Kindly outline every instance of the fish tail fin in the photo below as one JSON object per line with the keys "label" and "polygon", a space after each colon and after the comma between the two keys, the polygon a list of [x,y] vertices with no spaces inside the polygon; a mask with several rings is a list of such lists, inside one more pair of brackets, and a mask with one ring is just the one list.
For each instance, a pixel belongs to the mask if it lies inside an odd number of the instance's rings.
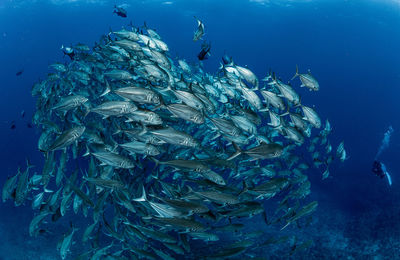
{"label": "fish tail fin", "polygon": [[297,63],[296,65],[296,72],[294,76],[292,77],[290,81],[294,79],[298,76],[299,76],[298,67]]}
{"label": "fish tail fin", "polygon": [[243,187],[242,191],[237,195],[240,196],[248,191],[248,186],[246,181],[244,179],[243,182]]}
{"label": "fish tail fin", "polygon": [[90,103],[89,102],[85,102],[84,104],[83,102],[83,106],[86,110],[83,116],[84,116],[84,119],[90,112],[91,108],[90,107]]}
{"label": "fish tail fin", "polygon": [[112,91],[110,86],[107,80],[105,78],[106,88],[104,91],[100,96],[101,97],[105,96],[106,95]]}
{"label": "fish tail fin", "polygon": [[281,231],[287,227],[291,222],[289,222],[279,230],[281,230]]}
{"label": "fish tail fin", "polygon": [[232,142],[233,145],[235,149],[236,150],[234,154],[232,154],[229,158],[225,159],[228,161],[233,159],[237,157],[243,153],[239,146],[234,142]]}
{"label": "fish tail fin", "polygon": [[86,150],[84,154],[81,156],[85,157],[90,155],[90,151],[88,145],[86,145]]}
{"label": "fish tail fin", "polygon": [[271,224],[270,223],[267,216],[265,209],[262,214],[263,215],[263,219],[266,224],[267,225]]}
{"label": "fish tail fin", "polygon": [[143,202],[147,201],[147,199],[145,189],[143,185],[142,186],[142,193],[141,197],[133,199],[131,200],[138,202]]}
{"label": "fish tail fin", "polygon": [[26,158],[27,169],[29,169],[35,167],[33,164],[32,165],[29,159],[30,158]]}
{"label": "fish tail fin", "polygon": [[168,84],[167,88],[160,90],[158,91],[160,92],[164,92],[171,91],[172,90],[171,85],[172,84]]}
{"label": "fish tail fin", "polygon": [[390,174],[386,171],[385,170],[385,174],[388,180],[389,185],[391,186],[392,184],[392,180]]}
{"label": "fish tail fin", "polygon": [[140,133],[137,135],[143,135],[147,133],[148,133],[148,129],[145,124],[142,123],[142,129]]}
{"label": "fish tail fin", "polygon": [[195,192],[193,190],[190,186],[186,186],[188,190],[189,191],[186,193],[190,194]]}
{"label": "fish tail fin", "polygon": [[117,129],[112,135],[116,135],[122,133],[123,132],[119,126],[118,124],[117,127],[116,125]]}
{"label": "fish tail fin", "polygon": [[[279,115],[279,117],[286,116],[286,115],[290,115],[290,108],[288,105],[287,108],[286,112],[283,113]],[[299,103],[301,103],[300,101]]]}
{"label": "fish tail fin", "polygon": [[[154,110],[156,110],[162,108],[166,109],[166,106],[164,101],[162,97],[160,95],[160,104],[155,107]],[[168,86],[166,90],[169,88],[171,90],[170,86]]]}
{"label": "fish tail fin", "polygon": [[302,99],[300,95],[299,98],[298,104],[296,104],[295,103],[294,108],[301,107],[302,107],[302,103],[301,105],[302,101]]}
{"label": "fish tail fin", "polygon": [[261,80],[264,81],[270,81],[268,80],[272,79],[272,72],[270,68],[269,70],[266,77]]}
{"label": "fish tail fin", "polygon": [[149,159],[153,161],[155,164],[154,170],[155,169],[159,166],[160,162],[159,160],[153,157],[149,157]]}

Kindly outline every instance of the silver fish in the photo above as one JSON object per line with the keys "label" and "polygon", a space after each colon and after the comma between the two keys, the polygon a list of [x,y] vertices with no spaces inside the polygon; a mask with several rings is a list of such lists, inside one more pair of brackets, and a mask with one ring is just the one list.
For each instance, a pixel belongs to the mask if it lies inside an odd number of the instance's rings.
{"label": "silver fish", "polygon": [[204,24],[200,20],[195,17],[195,18],[197,21],[197,28],[195,32],[194,31],[193,41],[197,41],[201,39],[205,32],[204,29]]}
{"label": "silver fish", "polygon": [[91,154],[101,161],[103,165],[107,165],[112,166],[118,168],[128,169],[133,168],[135,167],[135,163],[128,158],[111,152],[96,152]]}
{"label": "silver fish", "polygon": [[67,147],[79,139],[85,131],[86,127],[82,126],[77,126],[63,132],[60,136],[57,137],[53,143],[48,149],[48,151],[51,151],[63,149]]}
{"label": "silver fish", "polygon": [[301,82],[302,83],[300,87],[306,87],[311,91],[318,91],[319,89],[319,84],[317,80],[312,76],[310,72],[307,74],[299,74],[298,67],[296,64],[296,72],[292,79],[290,80],[292,80],[297,77],[299,77]]}

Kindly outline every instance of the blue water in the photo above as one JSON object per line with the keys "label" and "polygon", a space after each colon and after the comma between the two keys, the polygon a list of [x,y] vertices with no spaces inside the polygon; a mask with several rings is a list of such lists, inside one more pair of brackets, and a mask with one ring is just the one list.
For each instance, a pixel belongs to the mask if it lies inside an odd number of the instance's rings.
{"label": "blue water", "polygon": [[[322,86],[319,92],[300,91],[309,104],[313,104],[322,118],[328,118],[333,126],[331,143],[338,143],[343,139],[350,159],[330,169],[331,177],[322,181],[320,175],[310,176],[312,184],[312,197],[318,199],[319,207],[314,215],[315,223],[303,232],[305,239],[314,238],[314,245],[300,257],[318,258],[323,253],[328,258],[342,256],[358,258],[369,256],[397,258],[400,246],[400,168],[399,164],[400,144],[400,119],[399,115],[400,81],[400,2],[396,0],[306,1],[265,0],[205,1],[94,1],[78,0],[74,1],[54,0],[35,1],[1,0],[0,5],[0,134],[0,162],[2,166],[0,185],[29,157],[39,172],[43,164],[42,156],[37,150],[38,130],[25,127],[34,112],[35,101],[30,92],[32,84],[47,74],[49,65],[57,61],[67,61],[60,50],[60,46],[80,42],[91,45],[111,28],[118,29],[132,21],[137,27],[145,21],[150,28],[155,28],[169,47],[171,55],[194,63],[201,44],[192,42],[193,32],[196,26],[193,16],[200,17],[206,26],[205,38],[212,43],[211,56],[204,63],[205,70],[212,72],[218,68],[221,56],[225,53],[231,55],[237,64],[246,65],[260,78],[264,77],[270,68],[287,80],[294,74],[296,63],[303,72],[309,69]],[[0,242],[0,259],[25,259],[21,251],[47,259],[58,256],[53,236],[30,238],[27,229],[33,214],[29,204],[15,209],[10,201],[4,204],[0,203]],[[392,176],[393,184],[390,188],[386,181],[378,178],[371,171],[372,162],[385,132],[391,124],[394,129],[390,146],[380,157]],[[128,18],[121,18],[112,13],[114,4],[127,4]],[[13,120],[17,123],[15,130],[9,129]],[[19,78],[14,74],[21,69],[25,70]],[[23,119],[20,114],[23,109],[27,113]]]}

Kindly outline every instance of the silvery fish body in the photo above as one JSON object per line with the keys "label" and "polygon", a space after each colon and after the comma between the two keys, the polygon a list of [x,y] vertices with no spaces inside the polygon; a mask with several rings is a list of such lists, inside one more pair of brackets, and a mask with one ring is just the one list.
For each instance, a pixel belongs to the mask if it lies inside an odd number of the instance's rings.
{"label": "silvery fish body", "polygon": [[105,72],[104,73],[105,76],[111,79],[116,80],[129,80],[133,79],[133,77],[129,72],[122,70],[115,69]]}
{"label": "silvery fish body", "polygon": [[319,90],[319,84],[317,80],[310,74],[300,74],[299,76],[302,83],[301,87],[306,87],[310,89],[310,90],[317,91]]}
{"label": "silvery fish body", "polygon": [[11,198],[13,192],[17,185],[17,181],[20,174],[20,170],[18,167],[18,172],[17,174],[13,176],[8,178],[5,182],[2,191],[2,201],[4,202],[10,198]]}
{"label": "silvery fish body", "polygon": [[150,47],[148,48],[157,49],[158,47],[155,41],[150,37],[146,35],[140,34],[138,34],[138,36],[140,40],[144,45]]}
{"label": "silvery fish body", "polygon": [[215,126],[221,131],[229,135],[234,136],[239,136],[241,132],[239,128],[235,126],[233,122],[232,121],[221,118],[210,118],[210,119]]}
{"label": "silvery fish body", "polygon": [[191,73],[191,69],[189,65],[188,65],[186,61],[182,60],[178,60],[179,65],[184,72],[189,74]]}
{"label": "silvery fish body", "polygon": [[296,113],[290,113],[290,118],[292,122],[295,127],[303,132],[304,135],[305,133],[307,137],[311,137],[308,134],[310,133],[309,130],[310,127],[308,123],[302,117],[302,116]]}
{"label": "silvery fish body", "polygon": [[127,169],[134,168],[135,166],[134,162],[133,162],[128,158],[115,153],[109,152],[97,152],[92,154],[105,165],[114,166],[112,167]]}
{"label": "silvery fish body", "polygon": [[57,110],[65,112],[78,107],[83,104],[87,102],[88,100],[86,97],[78,95],[73,95],[75,96],[70,96],[62,98],[56,105],[52,107],[52,110]]}
{"label": "silvery fish body", "polygon": [[123,101],[107,101],[109,102],[105,102],[98,106],[92,109],[91,108],[91,112],[94,112],[104,116],[104,117],[113,116],[120,116],[134,112],[137,110],[137,106],[132,103],[133,102]]}
{"label": "silvery fish body", "polygon": [[263,144],[245,151],[245,153],[251,157],[258,159],[267,159],[276,158],[281,156],[283,152],[283,148],[280,144],[274,143],[267,144],[263,143]]}
{"label": "silvery fish body", "polygon": [[74,229],[73,227],[71,231],[69,234],[65,234],[60,246],[59,251],[60,251],[60,255],[62,259],[66,259],[67,257],[70,252],[70,248],[72,244],[72,240],[73,236],[76,231],[75,227]]}
{"label": "silvery fish body", "polygon": [[114,90],[114,94],[115,93],[120,96],[128,99],[138,103],[147,104],[159,104],[160,102],[160,98],[158,94],[153,91],[149,89],[138,87],[123,87],[125,88],[121,88]]}
{"label": "silvery fish body", "polygon": [[304,106],[302,106],[302,110],[304,114],[304,119],[306,120],[312,125],[316,128],[320,128],[321,126],[321,121],[318,115],[312,108]]}
{"label": "silvery fish body", "polygon": [[168,45],[164,42],[159,39],[153,38],[153,40],[160,51],[166,52],[169,51]]}
{"label": "silvery fish body", "polygon": [[203,124],[204,122],[204,118],[203,114],[199,111],[189,106],[182,104],[172,104],[167,106],[167,109],[174,115],[185,120],[198,124]]}
{"label": "silvery fish body", "polygon": [[260,110],[262,108],[262,104],[261,100],[257,94],[252,90],[245,87],[243,87],[241,88],[243,96],[256,110]]}
{"label": "silvery fish body", "polygon": [[216,110],[216,106],[214,105],[215,101],[212,97],[208,97],[202,94],[198,93],[194,95],[199,98],[202,102],[206,111],[210,114],[215,114]]}
{"label": "silvery fish body", "polygon": [[157,138],[166,142],[166,143],[184,146],[193,147],[198,147],[199,143],[191,136],[186,133],[179,131],[176,130],[172,128],[167,128],[163,129],[150,131],[150,133],[157,137]]}
{"label": "silvery fish body", "polygon": [[304,138],[302,134],[295,128],[290,126],[287,126],[283,128],[283,129],[286,134],[286,136],[285,137],[293,141],[298,144],[303,144],[304,142]]}
{"label": "silvery fish body", "polygon": [[199,19],[195,18],[197,21],[197,23],[198,25],[193,37],[193,41],[197,41],[201,39],[204,34],[204,24]]}
{"label": "silvery fish body", "polygon": [[130,51],[136,52],[137,51],[141,51],[141,46],[137,42],[126,39],[124,39],[122,40],[114,41],[113,44],[114,44],[125,49],[125,50]]}
{"label": "silvery fish body", "polygon": [[114,51],[118,53],[125,58],[130,59],[130,55],[126,50],[121,47],[117,46],[109,45],[108,47]]}
{"label": "silvery fish body", "polygon": [[185,103],[185,104],[198,110],[202,110],[204,107],[204,105],[199,98],[198,98],[193,94],[189,92],[180,90],[174,90],[173,92],[178,99]]}
{"label": "silvery fish body", "polygon": [[258,80],[256,76],[252,71],[247,68],[236,65],[235,66],[235,67],[239,73],[245,80],[253,85],[257,88],[258,88]]}
{"label": "silvery fish body", "polygon": [[53,143],[48,149],[48,151],[58,150],[66,148],[80,138],[84,132],[86,128],[83,126],[78,126],[72,128],[65,131],[59,136],[57,137]]}
{"label": "silvery fish body", "polygon": [[267,124],[271,126],[273,126],[271,127],[277,128],[281,127],[281,117],[277,114],[274,112],[273,113],[270,109],[269,113],[270,119],[270,123]]}
{"label": "silvery fish body", "polygon": [[133,112],[127,115],[126,115],[128,119],[126,122],[139,122],[146,125],[161,125],[163,122],[160,116],[154,112],[145,110],[137,110]]}
{"label": "silvery fish body", "polygon": [[149,144],[146,143],[135,141],[132,142],[123,144],[120,144],[121,147],[132,153],[142,154],[146,155],[155,156],[160,154],[160,151],[156,146]]}
{"label": "silvery fish body", "polygon": [[67,70],[66,66],[63,64],[59,63],[55,63],[49,66],[49,67],[60,72],[66,72]]}
{"label": "silvery fish body", "polygon": [[235,124],[235,125],[239,127],[243,130],[251,134],[256,134],[257,132],[257,128],[255,124],[249,120],[248,119],[246,116],[230,116],[230,117]]}
{"label": "silvery fish body", "polygon": [[140,39],[137,33],[123,29],[123,30],[118,31],[114,32],[111,32],[121,38],[127,39],[135,42],[140,40]]}
{"label": "silvery fish body", "polygon": [[300,87],[306,87],[311,91],[318,91],[319,89],[319,84],[317,80],[312,76],[310,72],[306,74],[300,74],[298,70],[298,66],[296,66],[296,73],[293,77],[292,80],[298,76],[300,79],[301,83],[302,83]]}
{"label": "silvery fish body", "polygon": [[267,105],[270,105],[281,110],[283,110],[285,109],[285,105],[282,99],[276,94],[270,91],[264,90],[262,90],[261,93],[267,103]]}
{"label": "silvery fish body", "polygon": [[291,86],[283,83],[284,82],[278,81],[277,81],[276,85],[278,88],[282,96],[286,98],[288,101],[294,105],[298,105],[300,103],[300,99],[299,95],[295,92]]}

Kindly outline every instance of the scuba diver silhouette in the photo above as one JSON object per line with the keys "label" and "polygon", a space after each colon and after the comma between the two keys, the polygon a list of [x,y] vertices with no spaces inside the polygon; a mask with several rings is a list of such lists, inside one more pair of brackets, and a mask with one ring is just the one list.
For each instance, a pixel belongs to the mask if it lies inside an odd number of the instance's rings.
{"label": "scuba diver silhouette", "polygon": [[381,178],[387,177],[389,185],[392,185],[392,182],[391,177],[387,170],[385,165],[380,161],[379,162],[378,158],[380,155],[389,145],[391,134],[392,134],[394,130],[391,125],[388,130],[385,132],[384,137],[378,151],[376,155],[373,163],[372,172],[376,175]]}

